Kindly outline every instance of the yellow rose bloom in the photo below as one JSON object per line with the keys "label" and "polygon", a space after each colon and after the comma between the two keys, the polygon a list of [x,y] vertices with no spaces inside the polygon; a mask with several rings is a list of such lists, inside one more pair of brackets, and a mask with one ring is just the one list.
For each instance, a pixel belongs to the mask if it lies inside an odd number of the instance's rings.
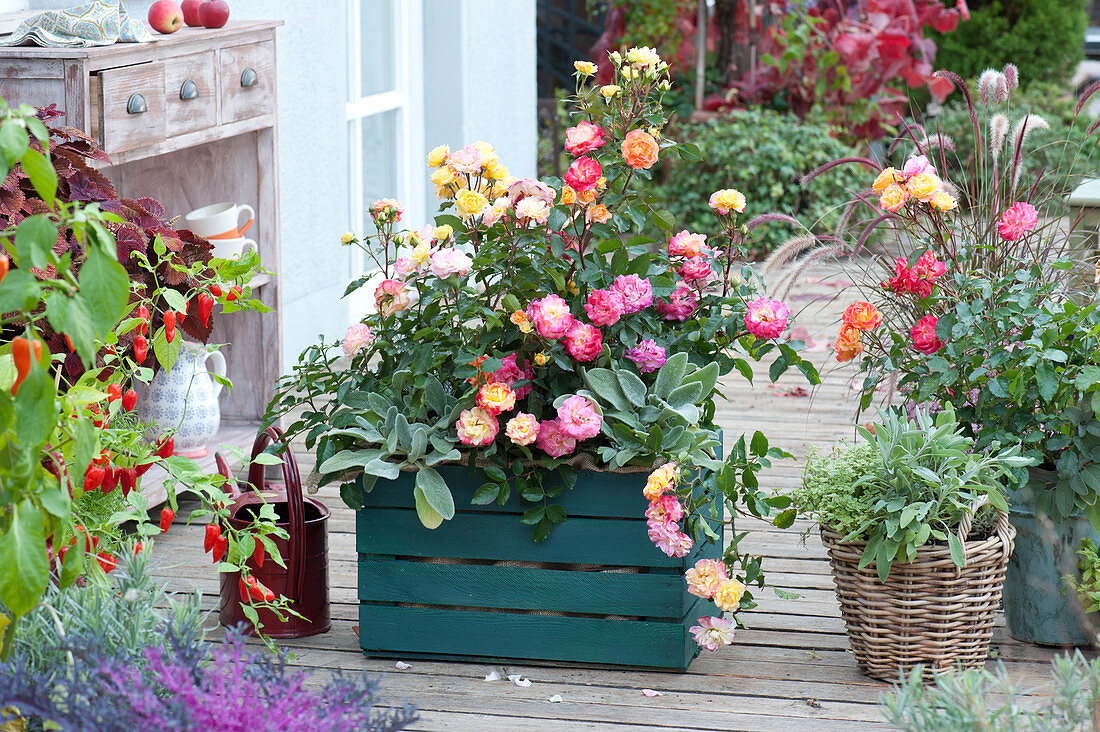
{"label": "yellow rose bloom", "polygon": [[609,54],[610,60],[617,66],[622,63],[622,55],[617,51],[615,51]]}
{"label": "yellow rose bloom", "polygon": [[954,197],[942,190],[933,194],[929,202],[934,209],[945,212],[953,210],[958,206],[957,201]]}
{"label": "yellow rose bloom", "polygon": [[427,156],[427,162],[430,167],[438,167],[444,163],[449,152],[449,146],[445,145],[441,145],[432,149]]}
{"label": "yellow rose bloom", "polygon": [[463,189],[456,194],[456,201],[458,210],[462,216],[467,217],[480,213],[488,204],[487,198],[480,192]]}
{"label": "yellow rose bloom", "polygon": [[605,176],[601,176],[597,181],[597,189],[602,190],[606,188],[607,180]]}
{"label": "yellow rose bloom", "polygon": [[431,246],[426,242],[421,242],[413,248],[410,258],[419,270],[429,265],[431,251]]}
{"label": "yellow rose bloom", "polygon": [[549,361],[549,355],[545,352],[538,352],[534,358],[535,362],[538,366],[542,366],[546,365]]}
{"label": "yellow rose bloom", "polygon": [[906,183],[906,188],[911,196],[922,201],[928,202],[936,192],[942,189],[942,182],[934,173],[926,171],[910,177]]}
{"label": "yellow rose bloom", "polygon": [[433,238],[439,241],[445,241],[451,238],[453,234],[453,228],[449,225],[445,224],[435,228],[433,231]]}
{"label": "yellow rose bloom", "polygon": [[567,289],[571,294],[576,295],[580,293],[580,288],[572,278],[567,283]]}
{"label": "yellow rose bloom", "polygon": [[584,204],[588,204],[594,201],[597,195],[597,190],[589,190],[587,191],[583,191],[578,193],[578,199]]}
{"label": "yellow rose bloom", "polygon": [[430,179],[432,183],[438,186],[445,186],[451,184],[455,179],[455,174],[449,167],[440,167],[431,174]]}
{"label": "yellow rose bloom", "polygon": [[434,192],[436,197],[441,200],[451,200],[454,196],[454,191],[453,187],[436,185],[434,188]]}
{"label": "yellow rose bloom", "polygon": [[605,85],[600,88],[600,93],[604,98],[609,100],[618,95],[621,91],[621,87],[617,85]]}
{"label": "yellow rose bloom", "polygon": [[577,73],[582,76],[589,76],[594,75],[597,71],[597,67],[595,63],[588,61],[581,61],[577,60],[573,65]]}
{"label": "yellow rose bloom", "polygon": [[487,165],[485,171],[485,175],[492,180],[504,180],[509,176],[509,172],[507,168],[498,162],[494,162]]}
{"label": "yellow rose bloom", "polygon": [[721,189],[713,193],[709,200],[709,205],[712,210],[721,215],[726,215],[732,212],[740,213],[744,212],[747,203],[744,195],[735,189]]}
{"label": "yellow rose bloom", "polygon": [[350,232],[346,232],[341,236],[340,240],[342,244],[347,245],[355,240],[355,235]]}
{"label": "yellow rose bloom", "polygon": [[639,72],[628,66],[621,67],[621,74],[624,79],[630,80],[638,76]]}
{"label": "yellow rose bloom", "polygon": [[519,327],[520,331],[526,334],[531,333],[533,329],[533,325],[527,315],[521,310],[517,310],[512,313],[510,317],[511,322]]}
{"label": "yellow rose bloom", "polygon": [[604,204],[596,204],[587,210],[586,215],[589,221],[593,221],[599,223],[606,223],[612,216]]}
{"label": "yellow rose bloom", "polygon": [[567,205],[571,205],[575,203],[577,199],[577,193],[570,185],[564,185],[561,194],[561,203]]}
{"label": "yellow rose bloom", "polygon": [[647,46],[630,48],[625,55],[627,60],[634,68],[655,67],[660,64],[661,60],[659,55],[655,49]]}
{"label": "yellow rose bloom", "polygon": [[643,494],[648,500],[653,501],[675,486],[677,478],[677,471],[675,463],[670,462],[663,465],[656,469],[648,476],[646,486],[643,490]]}
{"label": "yellow rose bloom", "polygon": [[896,183],[900,177],[895,168],[891,167],[887,167],[880,173],[874,182],[872,188],[875,193],[880,194],[891,184]]}
{"label": "yellow rose bloom", "polygon": [[879,201],[880,208],[886,211],[892,212],[896,212],[902,208],[908,200],[909,196],[907,189],[900,185],[896,184],[891,184],[882,190]]}
{"label": "yellow rose bloom", "polygon": [[724,611],[732,611],[737,609],[746,587],[743,583],[736,579],[727,579],[720,581],[712,599],[719,608]]}

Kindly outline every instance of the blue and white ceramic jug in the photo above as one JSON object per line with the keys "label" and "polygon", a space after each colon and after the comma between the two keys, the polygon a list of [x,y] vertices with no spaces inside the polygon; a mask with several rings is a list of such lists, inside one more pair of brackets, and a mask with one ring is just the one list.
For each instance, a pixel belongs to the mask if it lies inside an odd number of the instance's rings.
{"label": "blue and white ceramic jug", "polygon": [[142,421],[155,423],[159,431],[175,430],[175,454],[195,458],[209,454],[206,444],[218,431],[220,424],[220,408],[218,399],[223,386],[211,378],[210,371],[224,378],[226,374],[226,361],[219,351],[208,352],[200,344],[184,341],[178,358],[170,371],[161,370],[153,379],[145,391],[139,412]]}

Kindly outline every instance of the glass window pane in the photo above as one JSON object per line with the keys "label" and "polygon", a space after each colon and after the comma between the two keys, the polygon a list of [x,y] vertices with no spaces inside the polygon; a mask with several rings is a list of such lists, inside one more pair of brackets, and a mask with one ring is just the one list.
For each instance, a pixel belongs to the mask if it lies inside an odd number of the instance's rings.
{"label": "glass window pane", "polygon": [[395,39],[396,33],[394,0],[361,0],[360,23],[361,71],[362,85],[361,96],[365,97],[378,93],[390,91],[395,88]]}
{"label": "glass window pane", "polygon": [[397,119],[398,111],[394,110],[369,116],[362,119],[362,179],[364,222],[366,231],[374,231],[369,214],[365,212],[373,202],[381,198],[398,198],[397,165]]}

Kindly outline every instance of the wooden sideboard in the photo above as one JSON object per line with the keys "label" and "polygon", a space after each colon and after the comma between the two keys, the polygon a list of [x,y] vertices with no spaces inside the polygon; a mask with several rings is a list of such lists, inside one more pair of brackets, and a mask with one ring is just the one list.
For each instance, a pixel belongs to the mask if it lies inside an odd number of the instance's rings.
{"label": "wooden sideboard", "polygon": [[[56,105],[66,114],[67,124],[89,132],[110,156],[112,164],[99,166],[125,197],[153,197],[162,202],[170,218],[222,200],[253,205],[257,219],[246,235],[256,241],[265,268],[276,272],[280,263],[275,54],[275,31],[281,21],[240,21],[215,30],[187,27],[147,44],[125,44],[83,49],[44,48],[32,46],[0,47],[0,95],[11,104]],[[222,345],[233,390],[221,396],[223,430],[210,444],[212,454],[201,462],[213,468],[213,451],[223,443],[249,447],[281,371],[280,287],[277,279],[264,275],[251,282],[254,291],[275,313],[242,313],[218,317],[209,343]],[[163,473],[148,472],[142,486],[152,505],[164,501]]]}

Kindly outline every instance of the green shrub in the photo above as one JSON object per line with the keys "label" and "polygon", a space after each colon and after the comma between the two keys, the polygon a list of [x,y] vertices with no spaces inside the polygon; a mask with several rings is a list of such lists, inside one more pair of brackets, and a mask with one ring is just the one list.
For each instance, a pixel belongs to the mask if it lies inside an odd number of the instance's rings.
{"label": "green shrub", "polygon": [[1032,81],[1067,82],[1084,55],[1084,36],[1087,23],[1086,0],[970,0],[971,20],[960,23],[956,31],[946,34],[930,33],[937,46],[935,67],[950,69],[964,78],[974,78],[987,68],[1000,68],[1008,62],[1018,65],[1021,78]]}
{"label": "green shrub", "polygon": [[[849,196],[848,191],[861,189],[862,183],[855,166],[843,166],[827,172],[805,188],[800,183],[801,176],[828,162],[854,153],[850,148],[831,136],[827,125],[770,110],[754,108],[735,112],[700,123],[682,123],[668,131],[669,137],[698,145],[703,153],[703,161],[689,163],[681,161],[663,163],[652,193],[667,203],[677,219],[676,228],[703,232],[715,229],[716,221],[708,206],[709,193],[724,188],[736,188],[746,195],[747,205],[744,220],[769,212],[793,215],[809,228],[821,219],[828,228],[834,223]],[[770,251],[796,233],[790,226],[770,222],[756,230],[757,255]]]}

